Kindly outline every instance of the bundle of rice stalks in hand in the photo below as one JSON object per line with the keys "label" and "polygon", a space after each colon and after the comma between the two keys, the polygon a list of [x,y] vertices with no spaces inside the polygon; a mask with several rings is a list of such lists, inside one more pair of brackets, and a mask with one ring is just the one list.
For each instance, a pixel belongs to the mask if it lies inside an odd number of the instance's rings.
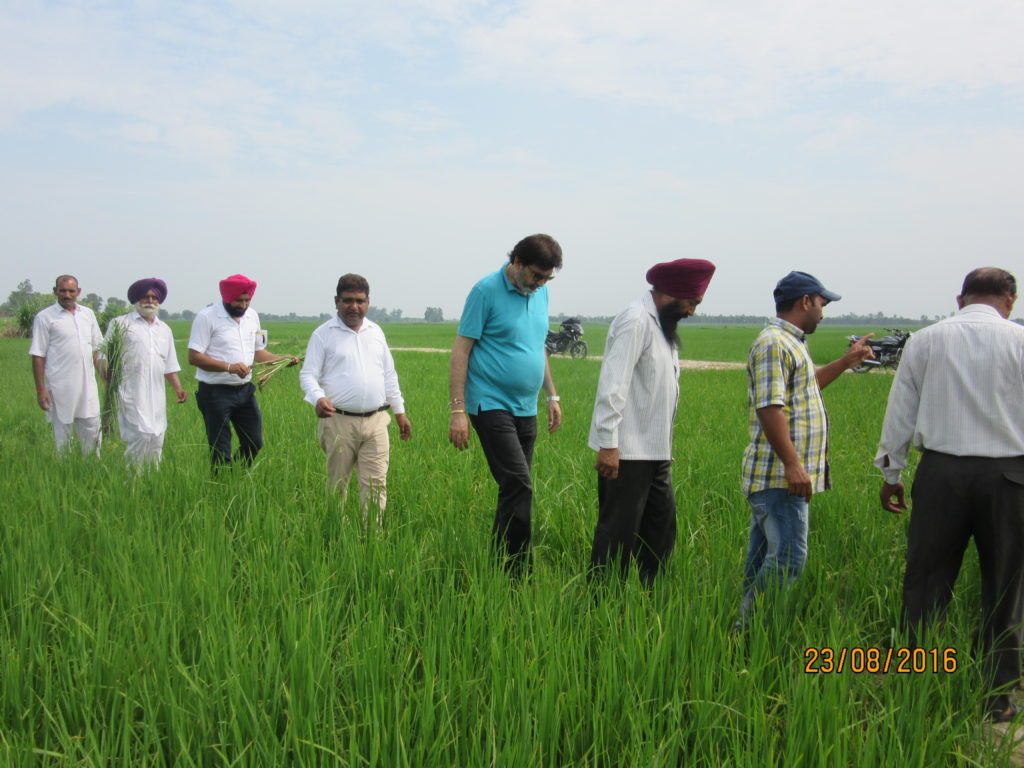
{"label": "bundle of rice stalks in hand", "polygon": [[101,409],[101,432],[104,437],[110,437],[120,401],[120,389],[124,374],[127,339],[127,329],[123,323],[112,320],[109,324],[105,338],[99,348],[99,353],[103,360],[101,374],[105,384]]}
{"label": "bundle of rice stalks in hand", "polygon": [[262,391],[266,383],[276,374],[283,369],[302,362],[302,358],[294,358],[287,356],[278,360],[264,363],[256,363],[253,367],[253,376],[257,384],[258,390]]}

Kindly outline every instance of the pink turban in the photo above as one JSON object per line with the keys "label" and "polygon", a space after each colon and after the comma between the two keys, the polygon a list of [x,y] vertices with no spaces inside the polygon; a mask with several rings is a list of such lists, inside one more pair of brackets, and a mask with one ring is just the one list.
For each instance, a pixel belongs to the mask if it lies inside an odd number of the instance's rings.
{"label": "pink turban", "polygon": [[141,300],[151,289],[156,295],[159,303],[163,304],[166,299],[168,291],[166,283],[162,280],[157,278],[150,278],[139,280],[130,285],[127,292],[127,296],[129,303],[134,304]]}
{"label": "pink turban", "polygon": [[682,258],[674,261],[657,264],[646,273],[647,282],[663,293],[677,299],[697,299],[703,296],[716,269],[714,264],[707,260]]}
{"label": "pink turban", "polygon": [[220,293],[223,301],[229,303],[236,301],[242,293],[249,293],[250,298],[254,295],[257,283],[241,274],[237,274],[220,281],[219,286]]}

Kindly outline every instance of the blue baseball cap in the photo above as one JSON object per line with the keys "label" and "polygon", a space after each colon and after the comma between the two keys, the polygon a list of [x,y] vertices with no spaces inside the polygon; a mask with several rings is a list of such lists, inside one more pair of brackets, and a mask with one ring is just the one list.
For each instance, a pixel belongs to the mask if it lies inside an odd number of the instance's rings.
{"label": "blue baseball cap", "polygon": [[780,303],[792,299],[799,298],[805,295],[819,295],[829,302],[837,301],[841,299],[840,295],[827,290],[818,279],[807,273],[799,271],[792,271],[778,282],[773,292],[775,302]]}

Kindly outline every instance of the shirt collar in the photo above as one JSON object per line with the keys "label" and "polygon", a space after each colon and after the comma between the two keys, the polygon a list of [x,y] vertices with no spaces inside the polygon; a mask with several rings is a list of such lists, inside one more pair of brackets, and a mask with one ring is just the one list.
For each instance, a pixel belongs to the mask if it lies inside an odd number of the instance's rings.
{"label": "shirt collar", "polygon": [[1004,319],[1000,313],[993,306],[986,304],[978,303],[976,304],[970,304],[958,310],[957,314],[976,313],[988,314],[1001,319]]}
{"label": "shirt collar", "polygon": [[[221,317],[230,319],[235,320],[236,318],[229,314],[225,308],[222,302],[218,302],[218,303],[214,305],[216,308],[216,313]],[[251,308],[247,307],[245,312],[242,316],[236,319],[240,320],[246,317]]]}
{"label": "shirt collar", "polygon": [[522,295],[518,289],[508,277],[507,269],[509,262],[505,262],[499,271],[501,275],[507,290],[518,294]]}
{"label": "shirt collar", "polygon": [[658,320],[658,312],[651,291],[646,291],[641,298],[641,302],[647,312],[657,320]]}
{"label": "shirt collar", "polygon": [[770,319],[769,324],[778,328],[794,336],[802,342],[806,342],[806,333],[798,327],[791,323],[779,317]]}
{"label": "shirt collar", "polygon": [[336,312],[327,323],[330,326],[338,328],[341,330],[353,333],[362,333],[370,329],[375,324],[368,317],[364,317],[360,327],[358,331],[355,331],[346,325]]}

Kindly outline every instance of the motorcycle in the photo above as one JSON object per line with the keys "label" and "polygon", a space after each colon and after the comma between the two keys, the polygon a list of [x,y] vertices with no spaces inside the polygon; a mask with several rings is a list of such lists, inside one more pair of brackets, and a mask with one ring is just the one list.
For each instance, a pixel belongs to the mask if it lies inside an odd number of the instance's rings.
{"label": "motorcycle", "polygon": [[[904,347],[911,334],[903,330],[892,328],[885,328],[892,335],[879,338],[868,339],[867,344],[873,351],[875,358],[865,360],[851,369],[857,373],[862,373],[875,368],[889,367],[894,368],[898,367]],[[851,334],[847,339],[851,345],[863,337]]]}
{"label": "motorcycle", "polygon": [[576,318],[569,318],[561,323],[562,330],[557,332],[549,330],[545,342],[545,348],[549,354],[563,354],[568,353],[573,359],[580,359],[585,358],[588,352],[587,343],[581,339],[584,332],[580,321]]}

